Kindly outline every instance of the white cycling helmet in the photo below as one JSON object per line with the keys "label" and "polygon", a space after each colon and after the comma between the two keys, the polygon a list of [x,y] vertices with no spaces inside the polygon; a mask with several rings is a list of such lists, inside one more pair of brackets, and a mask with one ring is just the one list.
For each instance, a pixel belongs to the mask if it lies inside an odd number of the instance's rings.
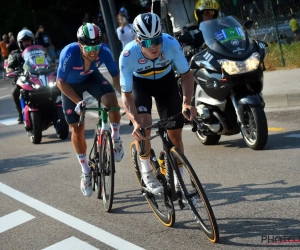
{"label": "white cycling helmet", "polygon": [[22,44],[22,41],[26,39],[28,39],[32,40],[32,45],[34,41],[34,36],[32,32],[31,31],[27,29],[24,29],[20,31],[17,36],[17,42],[20,49],[22,52],[25,49]]}
{"label": "white cycling helmet", "polygon": [[149,12],[149,13],[140,14],[134,19],[133,26],[134,31],[136,35],[139,39],[150,39],[161,35],[161,21],[159,17],[159,16],[153,13]]}

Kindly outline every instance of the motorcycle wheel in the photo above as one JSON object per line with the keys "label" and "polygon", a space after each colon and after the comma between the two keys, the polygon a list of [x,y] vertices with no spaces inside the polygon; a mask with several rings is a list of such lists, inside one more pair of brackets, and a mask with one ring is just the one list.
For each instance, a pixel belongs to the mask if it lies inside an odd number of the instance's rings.
{"label": "motorcycle wheel", "polygon": [[203,135],[203,133],[199,131],[196,131],[196,135],[197,137],[203,145],[216,145],[219,141],[221,137],[222,136],[217,134],[209,135]]}
{"label": "motorcycle wheel", "polygon": [[62,108],[57,108],[57,115],[56,128],[56,132],[58,137],[63,140],[67,139],[69,134],[69,126],[66,121],[63,112]]}
{"label": "motorcycle wheel", "polygon": [[249,147],[254,150],[262,150],[265,146],[267,142],[268,138],[268,128],[266,116],[264,110],[262,106],[257,106],[245,105],[244,108],[244,119],[245,127],[240,129],[244,140],[248,147]]}
{"label": "motorcycle wheel", "polygon": [[30,132],[30,139],[33,144],[39,144],[41,142],[42,136],[42,132],[40,116],[39,112],[30,112],[31,122],[32,126],[32,130]]}

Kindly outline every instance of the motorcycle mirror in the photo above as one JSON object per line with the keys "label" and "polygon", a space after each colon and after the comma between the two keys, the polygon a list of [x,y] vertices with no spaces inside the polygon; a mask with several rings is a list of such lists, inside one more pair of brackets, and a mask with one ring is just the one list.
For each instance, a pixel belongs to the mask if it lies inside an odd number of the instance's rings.
{"label": "motorcycle mirror", "polygon": [[179,35],[178,41],[181,43],[189,43],[193,41],[193,37],[189,34],[188,33],[184,34],[180,36]]}
{"label": "motorcycle mirror", "polygon": [[254,23],[254,21],[252,20],[248,20],[244,22],[244,27],[248,30],[252,28]]}
{"label": "motorcycle mirror", "polygon": [[16,72],[9,72],[8,74],[7,72],[7,77],[10,78],[14,78],[18,75],[17,74]]}

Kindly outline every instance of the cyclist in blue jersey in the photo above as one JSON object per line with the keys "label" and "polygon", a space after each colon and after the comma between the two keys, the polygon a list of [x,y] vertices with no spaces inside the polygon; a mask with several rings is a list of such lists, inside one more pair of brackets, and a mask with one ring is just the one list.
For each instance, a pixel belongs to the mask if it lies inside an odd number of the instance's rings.
{"label": "cyclist in blue jersey", "polygon": [[[146,137],[142,136],[138,129],[144,128],[152,124],[151,110],[152,106],[152,97],[155,98],[158,112],[161,119],[165,119],[181,112],[187,119],[192,120],[196,115],[196,111],[195,107],[191,106],[191,100],[193,89],[193,78],[187,61],[184,56],[180,45],[175,38],[167,34],[161,33],[161,20],[155,13],[145,13],[137,16],[132,24],[136,35],[136,39],[126,45],[119,58],[119,65],[121,72],[121,76],[120,80],[121,86],[123,107],[133,124],[134,129],[132,134],[136,141],[136,145],[139,150],[139,141],[146,140],[146,154],[140,155],[142,178],[149,191],[155,194],[159,193],[164,189],[159,181],[155,178],[152,167],[150,164],[150,141],[149,139],[150,131],[146,130]],[[182,134],[182,129],[184,120],[183,116],[170,123],[168,134],[174,145],[183,151]],[[172,69],[172,62],[182,76],[183,103],[182,103],[174,73]],[[188,118],[184,111],[186,109],[190,110],[191,116]],[[175,186],[178,184],[176,178]]]}
{"label": "cyclist in blue jersey", "polygon": [[[108,46],[102,43],[101,30],[96,24],[87,23],[79,27],[77,34],[78,41],[65,46],[60,55],[59,64],[57,75],[57,85],[62,93],[62,98],[63,108],[66,120],[70,126],[72,131],[72,143],[83,172],[81,182],[81,191],[86,196],[92,196],[91,176],[91,172],[86,154],[87,146],[84,135],[84,124],[80,128],[78,125],[79,117],[82,107],[87,104],[83,99],[83,92],[86,91],[107,107],[118,107],[118,101],[114,90],[110,83],[105,79],[98,69],[101,64],[104,63],[112,77],[116,89],[121,93],[119,71],[117,65],[113,60],[111,52]],[[123,158],[124,152],[119,132],[121,119],[119,111],[109,112],[109,118],[111,126],[115,159],[118,163]]]}

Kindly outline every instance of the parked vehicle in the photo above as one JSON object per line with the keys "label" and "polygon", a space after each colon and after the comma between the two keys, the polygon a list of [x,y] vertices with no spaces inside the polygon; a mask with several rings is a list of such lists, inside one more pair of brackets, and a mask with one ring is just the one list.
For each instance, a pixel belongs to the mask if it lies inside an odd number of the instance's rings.
{"label": "parked vehicle", "polygon": [[15,79],[14,83],[20,86],[20,100],[23,116],[24,126],[32,143],[39,144],[42,139],[42,131],[46,130],[53,125],[56,131],[57,136],[61,139],[67,139],[69,132],[69,127],[65,119],[63,112],[60,91],[56,86],[56,72],[55,65],[51,63],[51,59],[47,56],[43,47],[38,45],[34,45],[25,49],[22,54],[24,61],[23,69],[19,69],[6,75],[9,77]]}
{"label": "parked vehicle", "polygon": [[[194,125],[194,131],[203,145],[214,145],[218,143],[222,135],[228,136],[241,133],[246,144],[251,148],[255,150],[260,150],[264,148],[268,139],[268,128],[266,116],[264,110],[264,102],[261,93],[263,89],[263,71],[265,70],[264,61],[267,51],[267,44],[261,41],[253,40],[238,20],[231,16],[229,16],[202,22],[198,28],[202,33],[205,42],[202,47],[201,51],[193,56],[190,61],[190,66],[193,73],[195,86],[193,99],[193,103],[197,109],[198,116],[203,120],[201,127]],[[188,38],[185,34],[178,40],[186,42]]]}

